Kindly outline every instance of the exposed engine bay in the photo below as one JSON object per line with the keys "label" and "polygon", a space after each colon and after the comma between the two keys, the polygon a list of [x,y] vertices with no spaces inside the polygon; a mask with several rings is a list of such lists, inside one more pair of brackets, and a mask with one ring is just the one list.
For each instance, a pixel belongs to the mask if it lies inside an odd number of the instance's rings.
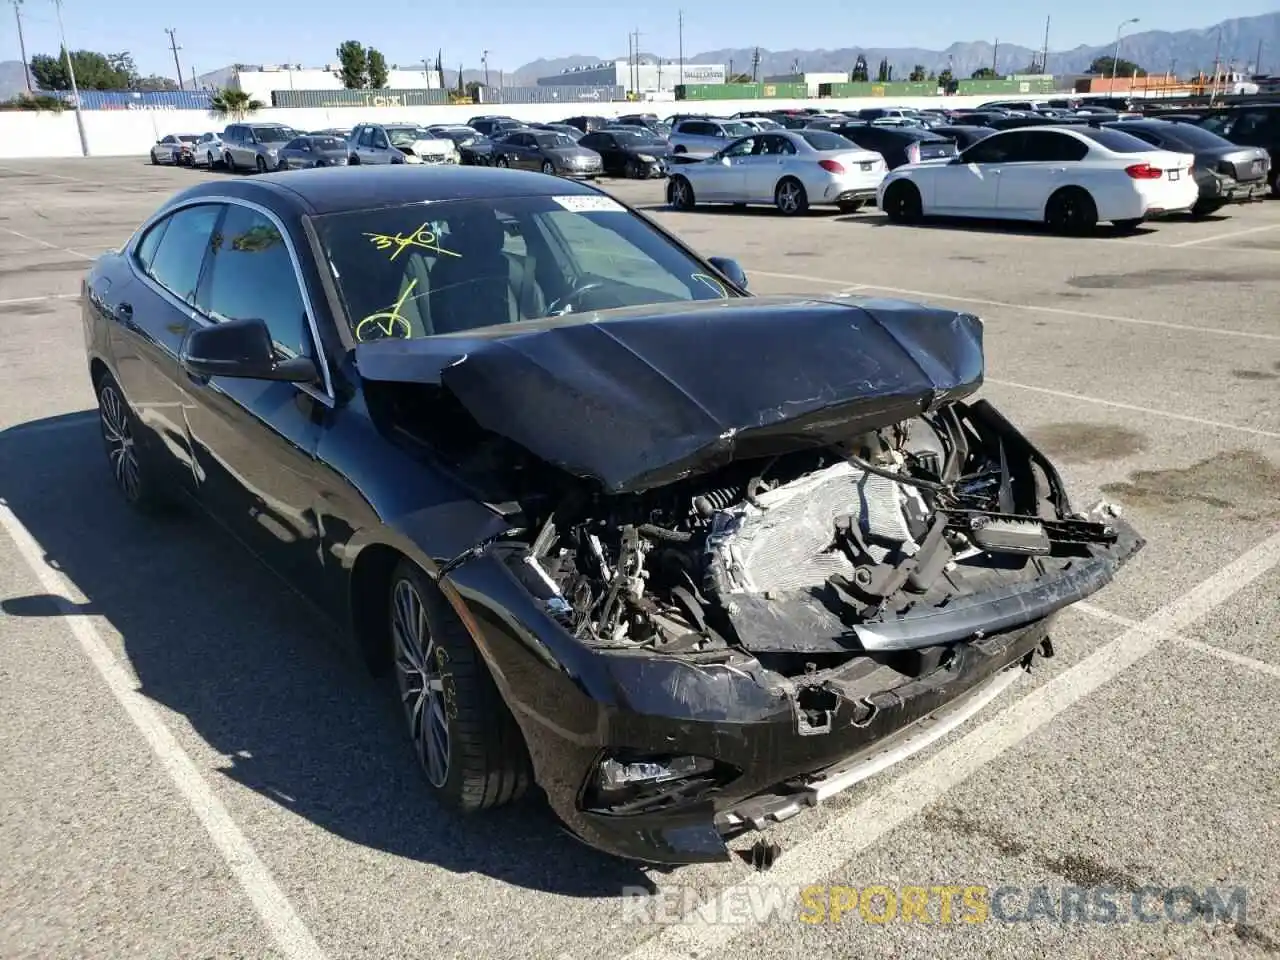
{"label": "exposed engine bay", "polygon": [[[916,648],[973,638],[1000,627],[987,600],[1014,597],[1090,556],[1090,546],[1116,542],[1104,509],[1093,519],[1069,515],[1065,494],[1054,470],[988,403],[954,404],[835,445],[742,462],[637,495],[609,496],[573,491],[542,521],[522,563],[564,627],[586,643],[694,654],[737,648],[785,675],[811,672],[871,651]],[[982,628],[971,627],[964,616],[940,618],[927,615],[960,607],[983,594]],[[1037,618],[1024,601],[1016,598],[1009,627]],[[910,634],[889,629],[914,616],[931,625]]]}

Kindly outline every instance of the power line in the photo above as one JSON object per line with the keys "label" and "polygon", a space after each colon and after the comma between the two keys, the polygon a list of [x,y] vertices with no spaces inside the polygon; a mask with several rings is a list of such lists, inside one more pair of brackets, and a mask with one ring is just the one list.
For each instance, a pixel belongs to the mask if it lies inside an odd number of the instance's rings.
{"label": "power line", "polygon": [[182,48],[176,44],[176,32],[175,28],[165,28],[165,32],[169,35],[171,48],[174,60],[175,68],[180,91],[185,89],[183,74],[178,55],[178,51]]}

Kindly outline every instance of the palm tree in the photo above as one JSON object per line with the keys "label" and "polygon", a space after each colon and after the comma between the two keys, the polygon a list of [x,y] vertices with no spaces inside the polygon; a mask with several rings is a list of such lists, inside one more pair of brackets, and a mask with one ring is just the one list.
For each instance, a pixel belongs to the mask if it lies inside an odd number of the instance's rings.
{"label": "palm tree", "polygon": [[229,116],[236,120],[243,119],[246,114],[254,112],[263,108],[265,104],[242,91],[224,88],[216,91],[211,100],[211,108],[214,113],[223,116]]}

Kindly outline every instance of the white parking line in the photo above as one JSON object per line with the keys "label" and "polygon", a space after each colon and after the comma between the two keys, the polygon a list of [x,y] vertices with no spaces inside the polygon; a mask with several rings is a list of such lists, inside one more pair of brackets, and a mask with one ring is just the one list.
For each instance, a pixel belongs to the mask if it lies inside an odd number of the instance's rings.
{"label": "white parking line", "polygon": [[1174,248],[1184,248],[1254,234],[1280,228],[1280,224],[1273,224],[1203,237],[1170,245]]}
{"label": "white parking line", "polygon": [[770,871],[757,873],[721,893],[719,898],[670,925],[628,954],[623,960],[704,960],[752,927],[755,921],[736,923],[717,921],[756,891],[815,883],[839,870],[844,864],[938,800],[955,787],[1154,651],[1168,635],[1180,632],[1216,609],[1253,581],[1280,565],[1280,533],[1275,533],[1206,580],[1053,679],[1040,686],[949,748],[945,748],[842,814],[815,836],[782,853]]}
{"label": "white parking line", "polygon": [[[1022,304],[965,296],[891,287],[869,283],[856,285],[866,289],[927,300],[951,301],[985,306],[1107,321],[1142,326],[1147,326],[1217,336],[1280,342],[1280,334],[1233,330],[1127,317],[1071,309],[1028,304]],[[849,285],[849,281],[803,275],[750,270],[748,274],[784,279],[826,284],[845,287]]]}
{"label": "white parking line", "polygon": [[1038,393],[1059,398],[1066,399],[1164,418],[1216,429],[1235,431],[1269,439],[1280,439],[1280,432],[1270,431],[1252,427],[1175,413],[1165,410],[1146,407],[1098,398],[1079,394],[1000,379],[987,377],[985,383]]}
{"label": "white parking line", "polygon": [[52,300],[78,299],[81,294],[55,294],[53,295],[48,295],[25,297],[9,299],[0,299],[0,307],[30,303],[37,303]]}
{"label": "white parking line", "polygon": [[[1190,648],[1249,670],[1280,679],[1280,666],[1230,651],[1209,643],[1183,635],[1175,635],[1169,638]],[[1132,619],[1119,615],[1088,602],[1078,602],[1073,608],[1096,618],[1131,628],[1136,623]]]}
{"label": "white parking line", "polygon": [[45,248],[66,252],[86,260],[95,260],[96,256],[88,254],[35,237],[20,232],[7,227],[0,227],[0,229],[12,235],[36,244]]}
{"label": "white parking line", "polygon": [[25,528],[4,501],[0,499],[0,526],[7,532],[23,560],[48,594],[54,598],[64,620],[82,649],[192,809],[258,913],[280,953],[291,960],[324,960],[322,951],[272,875],[193,762],[164,723],[152,702],[138,688],[138,681],[125,662],[116,659],[94,625],[93,617],[77,612],[76,605],[85,601],[71,581],[46,561],[44,549]]}

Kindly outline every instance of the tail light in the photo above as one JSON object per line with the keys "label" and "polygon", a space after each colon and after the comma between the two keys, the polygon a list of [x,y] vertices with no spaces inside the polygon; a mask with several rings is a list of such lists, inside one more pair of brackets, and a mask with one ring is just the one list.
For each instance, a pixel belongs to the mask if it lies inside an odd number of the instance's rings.
{"label": "tail light", "polygon": [[1142,163],[1129,166],[1125,168],[1126,174],[1133,179],[1142,180],[1148,180],[1159,179],[1164,176],[1164,171],[1160,168],[1154,167],[1147,163]]}
{"label": "tail light", "polygon": [[844,166],[835,160],[826,159],[819,161],[819,166],[830,173],[837,175],[843,175],[846,171]]}
{"label": "tail light", "polygon": [[920,162],[921,156],[921,151],[918,141],[908,146],[906,153],[909,163],[916,163]]}

